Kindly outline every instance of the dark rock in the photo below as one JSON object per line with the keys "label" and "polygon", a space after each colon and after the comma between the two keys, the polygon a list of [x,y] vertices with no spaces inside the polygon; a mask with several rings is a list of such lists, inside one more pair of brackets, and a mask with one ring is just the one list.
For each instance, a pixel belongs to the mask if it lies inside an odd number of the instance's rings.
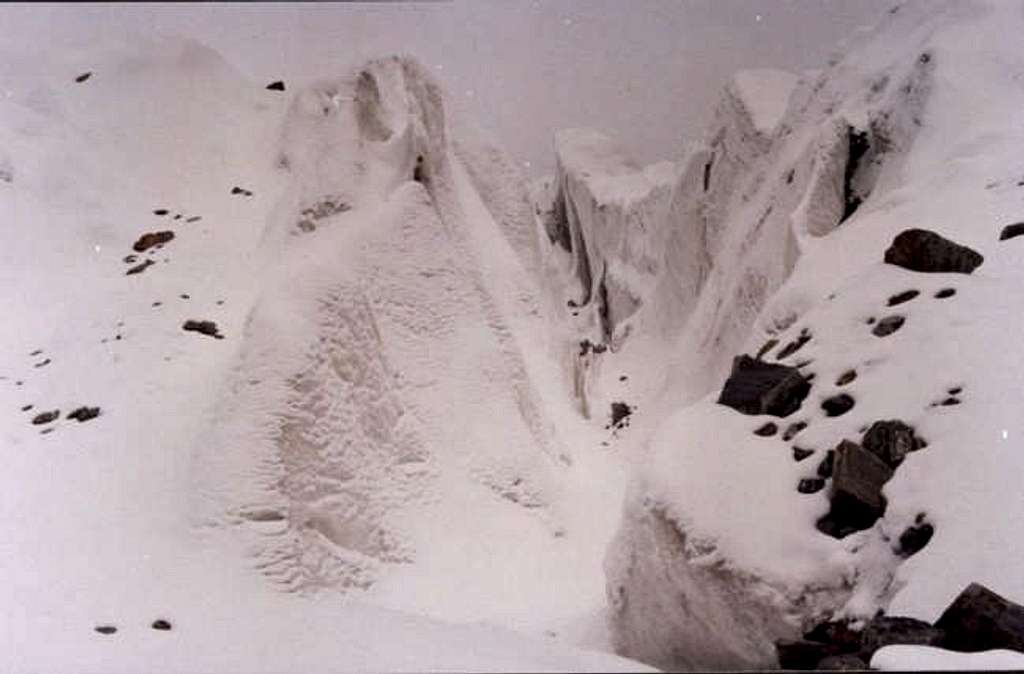
{"label": "dark rock", "polygon": [[970,248],[951,241],[930,230],[920,229],[908,229],[897,235],[885,253],[884,262],[918,272],[972,273],[984,260],[983,256]]}
{"label": "dark rock", "polygon": [[952,288],[945,288],[938,291],[933,297],[940,299],[944,299],[955,295],[956,290]]}
{"label": "dark rock", "polygon": [[772,338],[765,342],[765,344],[760,348],[755,357],[757,360],[761,360],[772,349],[779,344],[779,339]]}
{"label": "dark rock", "polygon": [[133,245],[133,250],[137,252],[144,252],[150,248],[166,243],[174,239],[174,232],[169,230],[153,232],[143,234]]}
{"label": "dark rock", "polygon": [[266,90],[281,91],[285,91],[285,85],[283,81],[274,81],[266,86]]}
{"label": "dark rock", "polygon": [[895,553],[902,558],[908,558],[923,549],[930,541],[934,534],[934,528],[930,523],[924,522],[909,527],[900,535]]}
{"label": "dark rock", "polygon": [[164,216],[168,214],[169,213],[168,209],[161,208],[159,209],[155,209],[153,212],[154,215],[160,216]]}
{"label": "dark rock", "polygon": [[43,351],[42,349],[35,349],[28,355],[31,356],[35,356],[40,355],[44,352]]}
{"label": "dark rock", "polygon": [[785,417],[799,409],[802,402],[810,392],[810,385],[796,368],[783,365],[766,363],[754,359],[746,355],[735,357],[730,376],[723,387],[718,403],[731,407],[745,414],[757,415],[764,414],[781,417]]}
{"label": "dark rock", "polygon": [[172,629],[171,624],[167,621],[163,619],[158,619],[153,622],[151,626],[153,630],[168,631]]}
{"label": "dark rock", "polygon": [[948,389],[947,388],[947,393],[951,395],[957,395],[961,393],[963,389],[961,386],[955,386],[957,387],[952,387]]}
{"label": "dark rock", "polygon": [[940,406],[953,406],[961,404],[961,402],[958,398],[952,397],[948,397],[939,403]]}
{"label": "dark rock", "polygon": [[808,426],[807,421],[799,421],[790,425],[783,433],[782,439],[787,442],[793,439],[798,434]]}
{"label": "dark rock", "polygon": [[75,78],[75,83],[82,83],[88,80],[92,75],[92,71],[86,72],[81,74]]}
{"label": "dark rock", "polygon": [[903,316],[894,315],[881,319],[872,330],[872,334],[878,337],[885,337],[895,332],[901,328],[905,321]]}
{"label": "dark rock", "polygon": [[135,263],[137,259],[136,255],[131,254],[124,257],[123,260],[124,263],[129,264]]}
{"label": "dark rock", "polygon": [[817,522],[818,530],[837,538],[842,538],[853,532],[869,528],[884,512],[887,503],[881,493],[882,486],[893,476],[893,470],[877,457],[855,443],[845,440],[836,448],[835,468],[832,483],[830,512]]}
{"label": "dark rock", "polygon": [[231,191],[231,195],[240,195],[248,197],[252,196],[253,194],[252,192],[246,189],[242,188],[238,186],[234,186]]}
{"label": "dark rock", "polygon": [[776,360],[782,360],[796,352],[812,339],[809,331],[805,327],[795,339],[782,348],[776,357]]}
{"label": "dark rock", "polygon": [[20,408],[23,412],[31,410],[34,406],[35,405],[30,404],[26,405],[25,405]]}
{"label": "dark rock", "polygon": [[627,403],[621,402],[611,402],[611,425],[616,428],[621,428],[624,424],[628,423],[628,418],[634,410]]}
{"label": "dark rock", "polygon": [[158,307],[162,306],[162,302],[160,301],[154,301],[151,306],[154,307]]}
{"label": "dark rock", "polygon": [[876,318],[872,316],[873,317],[870,317],[865,321],[867,325],[872,325],[876,322]]}
{"label": "dark rock", "polygon": [[935,626],[946,633],[940,646],[947,649],[969,652],[1002,649],[1024,651],[1024,607],[1008,600],[978,583],[971,583],[942,614]]}
{"label": "dark rock", "polygon": [[58,418],[60,413],[59,409],[40,413],[34,416],[31,423],[34,425],[41,425],[50,423]]}
{"label": "dark rock", "polygon": [[186,223],[192,223],[197,222],[201,220],[201,216],[193,216],[186,219]]}
{"label": "dark rock", "polygon": [[75,409],[66,416],[67,419],[75,419],[81,423],[90,420],[99,416],[100,412],[100,407],[95,407],[82,406]]}
{"label": "dark rock", "polygon": [[178,296],[181,297],[179,298],[186,300],[190,299],[190,295],[188,294],[182,294]]}
{"label": "dark rock", "polygon": [[797,489],[799,493],[808,494],[815,493],[823,489],[826,483],[825,479],[819,478],[804,478],[799,481]]}
{"label": "dark rock", "polygon": [[132,267],[127,270],[125,275],[133,275],[141,273],[154,264],[156,264],[151,260],[147,259],[141,263]]}
{"label": "dark rock", "polygon": [[[624,382],[628,380],[628,377],[625,375],[620,375],[619,380],[620,382]],[[218,302],[218,304],[222,304],[224,302],[220,301],[222,302]]]}
{"label": "dark rock", "polygon": [[861,671],[868,670],[869,666],[866,662],[856,655],[850,654],[831,656],[824,658],[817,664],[816,669],[823,671]]}
{"label": "dark rock", "polygon": [[804,640],[778,640],[775,644],[780,668],[792,670],[813,670],[821,660],[835,654],[834,649],[831,645],[819,642]]}
{"label": "dark rock", "polygon": [[113,634],[117,632],[117,628],[112,625],[101,625],[94,628],[96,632],[107,635]]}
{"label": "dark rock", "polygon": [[854,653],[861,649],[861,633],[850,628],[849,623],[838,621],[827,621],[818,624],[803,636],[805,640],[814,641],[831,645],[833,654]]}
{"label": "dark rock", "polygon": [[999,238],[1000,241],[1007,240],[1019,236],[1024,235],[1024,222],[1018,222],[1004,227]]}
{"label": "dark rock", "polygon": [[796,462],[800,462],[813,454],[815,450],[805,449],[794,446],[792,450],[793,454],[793,457]]}
{"label": "dark rock", "polygon": [[50,358],[49,358],[44,359],[44,360],[34,364],[33,367],[38,368],[43,367],[47,365],[52,362]]}
{"label": "dark rock", "polygon": [[920,293],[916,290],[909,290],[892,296],[888,299],[887,306],[895,306],[911,300],[917,297]]}
{"label": "dark rock", "polygon": [[907,454],[921,448],[921,440],[916,436],[913,428],[899,420],[887,420],[873,423],[863,437],[861,443],[863,447],[877,456],[892,468],[896,468],[904,459]]}
{"label": "dark rock", "polygon": [[222,340],[223,336],[219,332],[215,322],[206,320],[199,321],[193,320],[187,320],[182,326],[182,330],[196,332]]}
{"label": "dark rock", "polygon": [[856,379],[857,375],[856,371],[851,369],[843,373],[836,381],[836,386],[844,386],[850,383]]}
{"label": "dark rock", "polygon": [[944,634],[942,630],[935,627],[926,622],[908,617],[888,616],[880,616],[873,619],[867,624],[862,632],[862,647],[860,653],[861,657],[868,661],[877,650],[885,646],[894,645],[918,645],[937,646],[942,642]]}
{"label": "dark rock", "polygon": [[777,433],[778,429],[777,424],[769,422],[760,427],[754,431],[754,434],[763,437],[769,437],[773,436]]}
{"label": "dark rock", "polygon": [[836,417],[845,414],[855,406],[855,401],[853,397],[844,393],[826,399],[821,403],[821,407],[829,417]]}

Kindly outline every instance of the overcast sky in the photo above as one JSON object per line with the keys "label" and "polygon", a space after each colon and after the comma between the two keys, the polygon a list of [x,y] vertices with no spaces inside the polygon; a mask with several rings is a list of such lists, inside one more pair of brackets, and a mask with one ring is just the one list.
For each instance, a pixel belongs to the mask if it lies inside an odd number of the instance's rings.
{"label": "overcast sky", "polygon": [[721,87],[737,68],[776,67],[795,71],[819,67],[843,39],[859,26],[873,24],[896,0],[585,0],[474,0],[424,3],[261,3],[0,5],[0,34],[39,50],[58,45],[80,46],[134,35],[183,33],[218,49],[228,61],[258,82],[282,78],[292,85],[343,72],[365,58],[399,52],[413,54],[434,71],[452,96],[460,99],[483,127],[492,131],[517,160],[531,163],[530,173],[551,169],[551,134],[561,127],[592,126],[613,134],[642,162],[676,157],[684,138],[700,136]]}

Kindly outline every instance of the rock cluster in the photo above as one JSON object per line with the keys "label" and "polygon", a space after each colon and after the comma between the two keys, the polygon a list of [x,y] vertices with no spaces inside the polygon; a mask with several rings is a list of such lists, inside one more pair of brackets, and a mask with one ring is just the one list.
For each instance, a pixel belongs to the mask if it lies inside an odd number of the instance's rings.
{"label": "rock cluster", "polygon": [[934,625],[914,618],[884,615],[873,618],[860,631],[843,622],[824,622],[797,640],[781,640],[775,643],[780,665],[783,669],[808,670],[867,669],[873,654],[882,647],[892,645],[923,645],[964,652],[974,652],[998,649],[1008,649],[1024,652],[1024,607],[1007,599],[978,583],[972,583],[950,604]]}

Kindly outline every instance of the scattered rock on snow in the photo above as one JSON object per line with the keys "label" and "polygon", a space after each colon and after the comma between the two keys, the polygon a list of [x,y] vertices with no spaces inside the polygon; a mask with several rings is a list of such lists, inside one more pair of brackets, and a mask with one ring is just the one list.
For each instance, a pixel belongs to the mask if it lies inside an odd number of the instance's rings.
{"label": "scattered rock on snow", "polygon": [[621,428],[625,425],[628,425],[628,419],[634,409],[624,402],[611,402],[611,424],[613,428]]}
{"label": "scattered rock on snow", "polygon": [[836,381],[835,386],[844,386],[850,383],[856,379],[857,375],[856,371],[851,369],[843,373]]}
{"label": "scattered rock on snow", "polygon": [[153,210],[153,214],[159,216],[164,216],[168,214],[169,213],[168,209],[162,208],[157,209]]}
{"label": "scattered rock on snow", "polygon": [[34,425],[41,425],[50,423],[58,418],[60,413],[59,409],[40,413],[34,416],[31,423]]}
{"label": "scattered rock on snow", "polygon": [[157,619],[151,624],[152,629],[162,631],[168,631],[172,629],[171,623],[166,620],[162,619]]}
{"label": "scattered rock on snow", "polygon": [[771,422],[768,422],[755,430],[753,434],[763,437],[770,437],[775,435],[778,429],[777,425]]}
{"label": "scattered rock on snow", "polygon": [[126,271],[125,275],[132,275],[139,274],[146,270],[150,266],[156,263],[151,260],[147,259],[142,262],[141,263],[130,268]]}
{"label": "scattered rock on snow", "polygon": [[887,306],[895,306],[911,300],[917,297],[920,293],[916,290],[908,290],[892,296],[888,299]]}
{"label": "scattered rock on snow", "polygon": [[1024,607],[1006,599],[979,583],[971,583],[942,614],[935,626],[945,632],[942,647],[954,650],[973,652],[995,649],[1005,649],[1024,651]]}
{"label": "scattered rock on snow", "polygon": [[169,230],[145,233],[133,244],[133,250],[140,253],[145,251],[152,247],[164,244],[174,239],[174,232]]}
{"label": "scattered rock on snow", "polygon": [[75,83],[82,83],[88,80],[92,75],[92,71],[86,72],[81,74],[75,78]]}
{"label": "scattered rock on snow", "polygon": [[285,86],[284,82],[279,80],[280,81],[275,81],[267,85],[266,88],[267,90],[280,91],[285,91]]}
{"label": "scattered rock on snow", "polygon": [[893,476],[893,470],[880,459],[855,443],[845,440],[837,447],[831,494],[831,507],[829,512],[817,522],[817,527],[821,532],[839,539],[851,533],[869,528],[884,513],[886,502],[881,492],[883,485]]}
{"label": "scattered rock on snow", "polygon": [[35,406],[31,404],[26,404],[28,405],[25,405],[20,408],[22,412],[29,411]]}
{"label": "scattered rock on snow", "polygon": [[905,321],[904,316],[894,315],[881,319],[872,330],[872,334],[878,337],[885,337],[895,332],[901,328]]}
{"label": "scattered rock on snow", "polygon": [[982,255],[970,248],[951,241],[932,231],[923,229],[908,229],[897,235],[885,253],[884,262],[919,272],[950,272],[970,274],[985,260]]}
{"label": "scattered rock on snow", "polygon": [[940,299],[944,299],[955,295],[956,290],[952,288],[945,288],[940,290],[936,293],[934,297]]}
{"label": "scattered rock on snow", "polygon": [[777,355],[775,360],[782,360],[796,352],[811,340],[811,332],[805,327],[796,338],[781,349]]}
{"label": "scattered rock on snow", "polygon": [[231,195],[242,195],[250,198],[253,194],[252,192],[246,189],[242,188],[238,186],[234,186],[231,191]]}
{"label": "scattered rock on snow", "polygon": [[1018,222],[1004,227],[999,238],[1000,241],[1007,240],[1019,236],[1024,235],[1024,222]]}
{"label": "scattered rock on snow", "polygon": [[809,393],[811,386],[796,368],[778,364],[771,364],[756,360],[745,354],[734,358],[731,374],[724,386],[717,403],[731,407],[745,414],[757,415],[764,414],[781,417],[785,417],[799,409],[803,401]]}
{"label": "scattered rock on snow", "polygon": [[907,558],[915,554],[925,547],[934,535],[934,528],[930,523],[925,522],[922,517],[920,522],[906,529],[900,536],[898,540],[898,545],[894,551],[897,556]]}
{"label": "scattered rock on snow", "polygon": [[770,339],[760,348],[755,357],[757,360],[761,360],[769,352],[776,346],[777,346],[780,340],[773,338]]}
{"label": "scattered rock on snow", "polygon": [[795,446],[792,449],[794,461],[799,462],[805,459],[813,454],[815,450],[806,449]]}
{"label": "scattered rock on snow", "polygon": [[100,407],[95,407],[81,406],[66,415],[66,419],[74,419],[81,423],[89,420],[98,417],[100,413]]}
{"label": "scattered rock on snow", "polygon": [[96,632],[107,635],[113,634],[117,632],[117,628],[112,625],[101,625],[94,628]]}
{"label": "scattered rock on snow", "polygon": [[223,336],[219,332],[215,321],[203,320],[198,321],[189,319],[182,326],[182,330],[196,332],[222,340]]}
{"label": "scattered rock on snow", "polygon": [[913,428],[899,420],[888,420],[874,422],[862,438],[862,446],[884,461],[888,465],[894,469],[901,464],[907,454],[921,448],[923,441],[916,436]]}
{"label": "scattered rock on snow", "polygon": [[804,478],[799,481],[797,489],[799,493],[808,494],[816,493],[825,487],[825,479],[816,477],[814,478]]}
{"label": "scattered rock on snow", "polygon": [[828,398],[821,402],[821,407],[829,417],[836,417],[845,414],[855,406],[855,401],[853,397],[847,394],[843,393]]}

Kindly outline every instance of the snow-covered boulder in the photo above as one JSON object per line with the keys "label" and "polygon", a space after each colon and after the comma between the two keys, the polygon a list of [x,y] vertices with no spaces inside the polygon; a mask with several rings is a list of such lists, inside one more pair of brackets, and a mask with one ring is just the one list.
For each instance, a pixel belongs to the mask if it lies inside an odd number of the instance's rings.
{"label": "snow-covered boulder", "polygon": [[[719,254],[731,264],[715,266],[681,340],[705,359],[709,395],[670,416],[657,431],[629,493],[622,524],[606,560],[612,632],[620,652],[665,667],[770,667],[776,663],[774,641],[796,637],[823,619],[871,617],[879,608],[930,622],[962,587],[977,580],[1012,598],[1024,596],[1023,580],[1005,563],[1024,520],[1024,501],[1008,499],[1019,464],[1012,439],[1024,432],[1008,392],[1024,367],[1024,359],[1008,325],[1017,323],[1021,254],[1013,239],[999,240],[1002,228],[1018,219],[1021,129],[1013,117],[1024,101],[1010,81],[1024,66],[1016,43],[1023,21],[1018,8],[998,3],[900,6],[842,60],[798,88],[764,158],[746,173],[727,209]],[[926,443],[909,453],[881,488],[883,515],[853,533],[823,525],[836,489],[828,453],[845,440],[860,444],[875,421],[902,420]],[[760,351],[765,360],[797,367],[813,385],[801,408],[784,419],[746,415],[716,403],[730,358]],[[885,263],[886,252],[901,231],[925,228],[977,252],[984,261],[972,274],[920,273]],[[770,420],[784,431],[780,434],[754,433]]]}

